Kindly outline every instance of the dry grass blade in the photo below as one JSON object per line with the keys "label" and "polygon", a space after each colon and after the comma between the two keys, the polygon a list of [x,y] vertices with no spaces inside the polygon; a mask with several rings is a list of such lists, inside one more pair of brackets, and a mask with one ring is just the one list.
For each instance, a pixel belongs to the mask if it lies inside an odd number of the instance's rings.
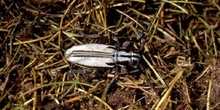
{"label": "dry grass blade", "polygon": [[167,104],[167,103],[169,100],[169,98],[168,98],[171,92],[174,87],[174,86],[180,78],[184,72],[184,71],[180,69],[174,78],[169,85],[169,88],[168,88],[163,96],[157,105],[155,109],[157,110],[162,109],[162,110],[166,108]]}

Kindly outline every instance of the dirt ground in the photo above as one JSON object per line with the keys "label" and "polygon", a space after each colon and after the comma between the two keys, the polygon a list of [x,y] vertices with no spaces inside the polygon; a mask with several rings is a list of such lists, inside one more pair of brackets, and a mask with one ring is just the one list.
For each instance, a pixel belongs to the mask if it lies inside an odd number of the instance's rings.
{"label": "dirt ground", "polygon": [[[26,0],[22,1],[10,0],[0,0],[0,95],[0,109],[22,109],[59,110],[147,110],[155,109],[158,110],[220,110],[220,64],[219,60],[220,56],[220,4],[219,0],[188,1],[146,0],[73,0]],[[106,44],[115,46],[115,51],[119,51],[134,52],[140,54],[140,60],[136,65],[130,65],[133,62],[113,63],[114,67],[110,68],[94,68],[78,65],[73,62],[69,62],[64,54],[72,46],[91,43],[100,44]],[[111,59],[116,58],[113,55]]]}

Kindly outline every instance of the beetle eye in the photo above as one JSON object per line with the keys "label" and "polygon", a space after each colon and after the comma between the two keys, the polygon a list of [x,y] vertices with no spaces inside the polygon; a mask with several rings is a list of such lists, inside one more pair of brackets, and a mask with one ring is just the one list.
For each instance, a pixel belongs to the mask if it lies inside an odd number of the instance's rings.
{"label": "beetle eye", "polygon": [[131,62],[131,67],[132,65],[135,69],[138,65],[139,61],[140,60],[135,57],[132,57]]}
{"label": "beetle eye", "polygon": [[135,69],[137,67],[140,59],[140,55],[137,53],[132,52],[131,55],[131,67],[132,65]]}
{"label": "beetle eye", "polygon": [[136,67],[138,66],[139,61],[138,60],[134,60],[133,58],[131,66]]}

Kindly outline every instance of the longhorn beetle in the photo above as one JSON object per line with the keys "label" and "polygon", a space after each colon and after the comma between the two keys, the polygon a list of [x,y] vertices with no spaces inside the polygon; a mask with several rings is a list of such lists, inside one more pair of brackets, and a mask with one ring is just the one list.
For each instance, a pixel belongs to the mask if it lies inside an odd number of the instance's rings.
{"label": "longhorn beetle", "polygon": [[72,47],[68,49],[65,53],[65,56],[68,61],[72,63],[86,67],[97,68],[114,68],[117,64],[117,66],[121,66],[123,67],[133,65],[131,66],[136,66],[140,59],[140,55],[139,54],[134,52],[118,51],[115,46],[103,44],[84,44],[82,45],[72,46]]}
{"label": "longhorn beetle", "polygon": [[[68,61],[74,64],[85,67],[92,68],[114,68],[116,69],[116,73],[110,83],[108,87],[107,86],[107,91],[118,77],[119,77],[119,72],[117,71],[119,67],[123,68],[128,66],[131,67],[135,68],[140,65],[139,64],[140,58],[140,54],[136,52],[129,51],[125,51],[125,49],[121,50],[112,45],[100,44],[93,43],[89,44],[85,44],[73,46],[71,48],[67,49],[64,55],[67,60]],[[115,41],[118,42],[118,40],[115,36]],[[141,36],[143,35],[142,33]]]}

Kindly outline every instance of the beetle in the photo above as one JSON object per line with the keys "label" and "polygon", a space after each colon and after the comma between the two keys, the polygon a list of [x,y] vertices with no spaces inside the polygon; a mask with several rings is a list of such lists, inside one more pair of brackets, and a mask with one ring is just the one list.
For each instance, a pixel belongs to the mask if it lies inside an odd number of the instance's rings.
{"label": "beetle", "polygon": [[[90,68],[112,68],[116,67],[116,73],[112,79],[110,83],[107,87],[107,91],[109,91],[115,81],[116,80],[117,80],[119,76],[118,67],[122,67],[122,68],[126,67],[131,66],[135,69],[138,65],[139,66],[141,71],[144,72],[144,68],[139,63],[141,57],[139,53],[133,52],[132,51],[128,52],[123,50],[119,50],[114,46],[113,45],[101,44],[92,43],[90,44],[85,44],[77,45],[73,46],[65,51],[64,55],[67,60],[68,61],[74,64],[85,67]],[[154,87],[153,87],[151,82],[148,81],[151,88],[155,91]]]}
{"label": "beetle", "polygon": [[67,60],[68,61],[74,64],[79,65],[84,67],[95,68],[113,68],[116,66],[126,67],[127,66],[133,66],[133,67],[137,66],[138,63],[140,59],[140,55],[138,53],[132,52],[128,52],[121,50],[117,50],[115,46],[103,44],[97,44],[94,43],[90,44],[85,44],[73,46],[71,48],[67,49],[64,55]]}

